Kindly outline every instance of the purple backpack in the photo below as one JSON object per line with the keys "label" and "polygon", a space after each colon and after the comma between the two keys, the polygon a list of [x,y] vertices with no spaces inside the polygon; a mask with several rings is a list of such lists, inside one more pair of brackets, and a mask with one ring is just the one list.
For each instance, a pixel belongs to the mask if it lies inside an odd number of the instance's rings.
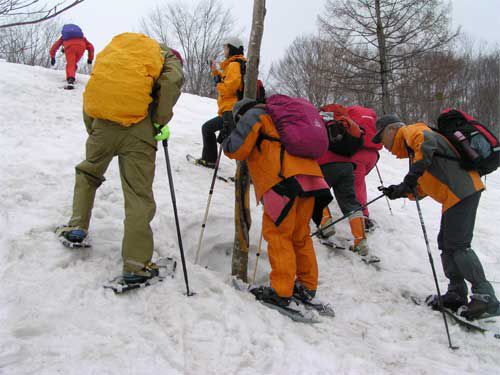
{"label": "purple backpack", "polygon": [[84,35],[80,27],[76,25],[72,24],[65,24],[62,29],[62,40],[65,41],[72,39],[78,38],[82,38],[85,36]]}
{"label": "purple backpack", "polygon": [[277,94],[269,97],[266,101],[266,110],[271,117],[280,135],[280,141],[287,152],[292,155],[312,159],[319,159],[328,149],[328,134],[324,122],[320,116],[317,109],[306,99],[298,98],[294,98],[284,95]]}

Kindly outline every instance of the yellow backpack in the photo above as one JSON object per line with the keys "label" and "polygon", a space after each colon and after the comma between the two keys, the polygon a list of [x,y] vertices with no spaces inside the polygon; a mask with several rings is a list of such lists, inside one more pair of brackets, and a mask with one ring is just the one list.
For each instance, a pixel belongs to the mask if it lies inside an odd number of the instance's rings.
{"label": "yellow backpack", "polygon": [[95,65],[83,95],[84,103],[84,111],[91,117],[113,121],[125,126],[130,126],[141,121],[147,116],[149,106],[153,100],[151,96],[154,83],[160,76],[164,61],[159,44],[145,35],[136,33],[124,33],[114,37],[110,43],[97,55]]}

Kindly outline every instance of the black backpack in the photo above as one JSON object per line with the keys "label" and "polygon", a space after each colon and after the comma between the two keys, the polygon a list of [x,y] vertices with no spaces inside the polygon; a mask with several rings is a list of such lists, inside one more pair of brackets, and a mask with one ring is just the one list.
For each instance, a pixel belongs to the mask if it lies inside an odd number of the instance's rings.
{"label": "black backpack", "polygon": [[321,115],[325,123],[328,135],[329,143],[328,150],[336,154],[349,157],[355,154],[363,145],[364,130],[355,122],[346,116],[337,116],[336,109],[341,106],[335,104],[321,107],[320,115]]}
{"label": "black backpack", "polygon": [[[237,96],[238,100],[242,100],[244,96],[245,83],[246,65],[246,61],[241,59],[234,60],[240,64],[240,70],[242,78],[242,84],[240,88],[237,92]],[[264,86],[261,80],[259,79],[257,80],[256,101],[260,103],[264,103],[265,102],[266,94]]]}
{"label": "black backpack", "polygon": [[[478,122],[466,113],[455,109],[445,110],[437,119],[438,126],[437,131],[448,139],[460,155],[460,159],[454,159],[459,162],[461,167],[467,170],[476,170],[481,176],[486,175],[496,170],[500,164],[500,143],[497,137],[484,125]],[[444,156],[437,154],[437,156]]]}

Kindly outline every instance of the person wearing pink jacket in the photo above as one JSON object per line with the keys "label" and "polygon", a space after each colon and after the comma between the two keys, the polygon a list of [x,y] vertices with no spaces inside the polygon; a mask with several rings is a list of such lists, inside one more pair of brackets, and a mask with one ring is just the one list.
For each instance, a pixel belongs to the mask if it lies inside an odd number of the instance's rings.
{"label": "person wearing pink jacket", "polygon": [[[379,152],[382,147],[380,144],[375,144],[371,141],[376,132],[376,123],[377,117],[376,112],[372,109],[354,105],[346,108],[348,116],[360,126],[365,131],[363,145],[360,150],[355,153],[351,158],[352,161],[355,165],[354,173],[355,179],[354,184],[355,194],[357,199],[362,206],[367,203],[367,192],[365,178],[375,166],[379,158]],[[363,212],[365,219],[365,229],[369,231],[374,228],[374,223],[370,220],[368,207],[364,207]]]}

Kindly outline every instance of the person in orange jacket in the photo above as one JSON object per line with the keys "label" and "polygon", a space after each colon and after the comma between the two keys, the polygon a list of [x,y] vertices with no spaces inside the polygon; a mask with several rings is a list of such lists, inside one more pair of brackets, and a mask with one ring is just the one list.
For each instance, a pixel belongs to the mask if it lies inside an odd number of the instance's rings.
{"label": "person in orange jacket", "polygon": [[218,95],[217,99],[218,109],[218,116],[206,122],[202,127],[203,147],[202,156],[195,161],[201,165],[210,168],[215,168],[217,156],[217,140],[215,134],[218,131],[223,131],[232,127],[233,121],[232,111],[233,107],[238,100],[238,91],[243,88],[243,80],[240,61],[245,61],[243,45],[242,41],[236,37],[230,37],[223,41],[225,59],[220,65],[221,70],[218,70],[214,62],[212,62],[211,68]]}
{"label": "person in orange jacket", "polygon": [[63,26],[61,36],[52,46],[50,50],[51,66],[55,65],[56,59],[55,59],[58,49],[63,46],[66,59],[66,79],[69,85],[73,85],[75,81],[77,66],[86,49],[88,53],[87,63],[92,64],[94,57],[94,47],[84,36],[82,30],[76,25],[68,24]]}
{"label": "person in orange jacket", "polygon": [[[443,306],[456,311],[460,308],[467,319],[476,319],[484,313],[495,313],[500,306],[492,286],[487,280],[481,263],[471,246],[477,209],[484,186],[477,171],[462,169],[456,159],[458,154],[445,137],[433,131],[423,122],[407,126],[397,116],[392,114],[383,116],[376,121],[377,131],[372,143],[382,143],[386,149],[398,158],[410,158],[409,170],[402,183],[386,187],[383,191],[391,200],[406,197],[413,198],[415,193],[423,197],[427,195],[442,204],[442,212],[440,230],[438,236],[438,247],[442,251],[441,258],[445,275],[449,280],[448,290],[442,297]],[[433,308],[439,308],[437,296],[430,296],[427,302]],[[471,283],[473,294],[468,302],[468,289],[465,279]]]}
{"label": "person in orange jacket", "polygon": [[308,302],[314,298],[318,283],[318,268],[309,225],[311,218],[319,225],[323,209],[332,200],[332,196],[318,164],[315,160],[291,155],[283,149],[283,157],[280,156],[282,151],[281,142],[269,141],[280,137],[277,128],[263,105],[257,105],[256,101],[245,98],[234,106],[233,111],[236,127],[223,142],[224,154],[232,159],[247,160],[249,172],[255,191],[257,202],[263,202],[264,210],[262,228],[264,238],[268,244],[268,253],[271,266],[270,280],[271,286],[255,288],[253,292],[259,300],[282,307],[288,307],[292,297]]}

